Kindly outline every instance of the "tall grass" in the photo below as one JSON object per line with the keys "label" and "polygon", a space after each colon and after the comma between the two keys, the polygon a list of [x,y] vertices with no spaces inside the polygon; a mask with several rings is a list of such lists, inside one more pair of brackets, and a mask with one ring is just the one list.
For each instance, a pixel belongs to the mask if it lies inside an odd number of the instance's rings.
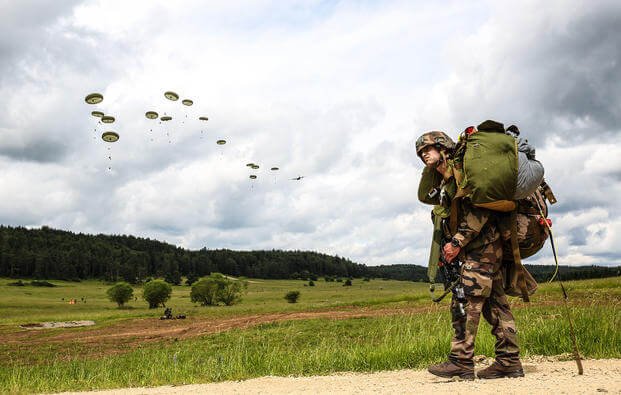
{"label": "tall grass", "polygon": [[[180,342],[169,341],[136,349],[125,354],[90,360],[55,361],[53,354],[37,365],[18,365],[4,362],[0,368],[0,391],[53,391],[181,384],[243,379],[268,375],[303,375],[324,374],[341,371],[372,371],[422,367],[445,359],[450,347],[451,329],[448,311],[434,311],[427,313],[395,316],[383,318],[360,318],[336,321],[321,319],[270,323],[246,330],[233,330]],[[556,355],[571,351],[571,344],[562,306],[522,307],[515,311],[523,355]],[[620,307],[618,301],[609,305],[572,306],[572,312],[582,355],[595,358],[621,357]],[[489,333],[489,326],[482,322],[477,340],[477,354],[493,356],[494,339]]]}

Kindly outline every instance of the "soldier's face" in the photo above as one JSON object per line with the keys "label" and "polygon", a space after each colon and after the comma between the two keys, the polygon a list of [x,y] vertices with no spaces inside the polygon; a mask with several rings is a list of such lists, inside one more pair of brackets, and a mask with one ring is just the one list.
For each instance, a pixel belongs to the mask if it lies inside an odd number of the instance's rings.
{"label": "soldier's face", "polygon": [[421,156],[424,162],[427,166],[433,166],[437,164],[441,158],[440,153],[435,147],[431,146],[427,146],[421,150]]}

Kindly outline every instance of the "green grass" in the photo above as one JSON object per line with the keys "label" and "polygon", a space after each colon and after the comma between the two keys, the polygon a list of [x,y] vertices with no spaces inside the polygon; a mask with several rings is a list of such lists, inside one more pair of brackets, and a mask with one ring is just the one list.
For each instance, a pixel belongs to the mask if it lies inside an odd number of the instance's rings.
{"label": "green grass", "polygon": [[[173,286],[172,299],[165,305],[172,307],[174,314],[183,312],[189,315],[215,317],[261,313],[334,308],[347,305],[364,306],[380,305],[385,303],[421,300],[428,302],[426,284],[400,281],[371,280],[370,282],[354,279],[352,287],[343,287],[341,283],[334,282],[316,281],[314,287],[304,286],[305,282],[298,280],[250,280],[248,291],[240,304],[232,306],[199,306],[190,301],[190,286]],[[161,315],[162,309],[148,309],[148,304],[141,298],[142,286],[134,286],[134,295],[138,297],[137,301],[131,300],[123,310],[107,299],[105,291],[113,285],[93,280],[78,282],[50,281],[59,286],[54,288],[26,286],[22,287],[6,286],[13,279],[0,279],[0,331],[15,324],[48,321],[85,320],[95,320],[98,324],[121,319],[152,317]],[[296,289],[302,293],[298,303],[290,305],[284,298],[285,292]],[[78,299],[78,303],[74,305],[67,304],[70,298]],[[81,302],[82,297],[86,297],[86,303]]]}
{"label": "green grass", "polygon": [[[303,375],[324,374],[341,371],[372,371],[424,367],[445,358],[450,347],[451,330],[449,312],[443,310],[379,318],[361,318],[342,320],[319,319],[270,323],[244,330],[234,330],[176,342],[172,339],[131,349],[122,354],[102,357],[77,358],[87,352],[80,344],[56,344],[51,342],[14,348],[0,345],[0,391],[53,391],[99,389],[135,386],[150,386],[244,379],[269,375]],[[373,280],[367,288],[350,289],[326,282],[324,287],[303,287],[297,282],[260,280],[262,289],[251,291],[243,304],[229,307],[195,308],[206,314],[220,310],[224,315],[301,308],[324,308],[321,299],[330,294],[341,304],[367,303],[372,308],[429,303],[417,298],[421,295],[426,296],[426,285]],[[621,278],[566,283],[572,303],[580,303],[571,307],[580,350],[584,356],[594,358],[621,358]],[[573,351],[563,305],[539,306],[535,304],[514,308],[523,355],[557,355]],[[494,337],[489,333],[490,327],[481,319],[476,354],[493,355]],[[560,301],[560,295],[557,284],[544,284],[532,301]],[[286,291],[297,285],[307,298],[306,305],[292,305],[281,299]],[[107,311],[94,308],[92,312],[109,318]],[[256,303],[263,297],[265,304]],[[129,312],[142,314],[136,309]],[[90,350],[94,356],[98,350]]]}

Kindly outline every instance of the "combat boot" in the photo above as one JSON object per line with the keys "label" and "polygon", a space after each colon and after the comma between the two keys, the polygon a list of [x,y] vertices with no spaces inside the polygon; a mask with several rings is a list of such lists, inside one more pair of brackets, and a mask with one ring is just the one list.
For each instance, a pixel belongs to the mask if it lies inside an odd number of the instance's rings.
{"label": "combat boot", "polygon": [[451,378],[457,375],[459,378],[472,380],[474,377],[474,367],[473,363],[469,364],[451,360],[449,359],[441,364],[429,366],[428,371],[434,375],[447,378]]}
{"label": "combat boot", "polygon": [[508,377],[511,378],[520,377],[524,377],[524,373],[520,362],[516,365],[506,366],[497,360],[495,360],[493,364],[477,373],[477,377],[481,379],[491,379]]}

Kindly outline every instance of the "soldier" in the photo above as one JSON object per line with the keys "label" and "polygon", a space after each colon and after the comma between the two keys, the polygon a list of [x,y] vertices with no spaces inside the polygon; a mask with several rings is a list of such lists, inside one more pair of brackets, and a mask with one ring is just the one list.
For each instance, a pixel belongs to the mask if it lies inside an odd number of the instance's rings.
{"label": "soldier", "polygon": [[498,228],[498,215],[487,209],[475,207],[467,198],[455,198],[458,189],[452,173],[450,159],[456,144],[443,132],[434,131],[422,135],[416,142],[416,153],[426,165],[419,189],[419,199],[424,202],[435,205],[431,215],[441,217],[441,231],[449,242],[442,246],[446,261],[450,263],[457,255],[463,263],[460,272],[466,300],[465,317],[461,317],[457,312],[455,296],[451,302],[452,325],[455,330],[448,360],[441,364],[429,366],[428,371],[443,378],[456,376],[466,379],[474,379],[474,365],[473,360],[476,335],[481,313],[492,328],[492,333],[497,339],[495,346],[496,360],[491,366],[478,372],[477,377],[482,378],[523,377],[523,372],[519,356],[518,338],[514,321],[504,290],[503,279],[500,268],[502,261],[502,242]]}

